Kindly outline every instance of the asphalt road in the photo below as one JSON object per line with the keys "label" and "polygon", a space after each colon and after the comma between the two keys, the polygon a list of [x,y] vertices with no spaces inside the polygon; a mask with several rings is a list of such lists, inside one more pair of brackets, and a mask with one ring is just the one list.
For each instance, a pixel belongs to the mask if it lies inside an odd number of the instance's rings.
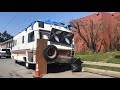
{"label": "asphalt road", "polygon": [[24,67],[24,63],[19,63],[15,64],[13,59],[0,59],[0,78],[31,78],[34,72],[35,71],[31,69],[29,70]]}
{"label": "asphalt road", "polygon": [[[0,59],[0,78],[34,78],[34,75],[35,71],[33,67],[31,68],[33,69],[26,69],[24,65],[25,64],[20,62],[16,64],[13,59]],[[65,65],[60,65],[58,68],[58,65],[54,64],[50,64],[52,65],[48,65],[48,74],[43,75],[42,79],[43,78],[112,78],[112,77],[100,75],[92,73],[84,72],[85,71],[81,72],[73,72],[75,73],[71,72],[71,71],[69,67]]]}

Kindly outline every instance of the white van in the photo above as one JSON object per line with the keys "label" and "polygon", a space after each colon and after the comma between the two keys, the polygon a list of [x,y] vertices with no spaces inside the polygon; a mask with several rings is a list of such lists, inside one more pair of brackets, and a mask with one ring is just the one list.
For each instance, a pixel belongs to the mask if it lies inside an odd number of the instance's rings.
{"label": "white van", "polygon": [[11,49],[9,48],[1,48],[0,51],[0,58],[4,57],[7,58],[11,58]]}

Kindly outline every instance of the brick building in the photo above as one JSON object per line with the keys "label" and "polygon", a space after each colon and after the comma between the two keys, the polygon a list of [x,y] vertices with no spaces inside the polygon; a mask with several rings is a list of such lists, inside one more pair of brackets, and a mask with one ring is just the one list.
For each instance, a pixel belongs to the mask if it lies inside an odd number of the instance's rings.
{"label": "brick building", "polygon": [[[104,51],[104,50],[109,48],[110,44],[112,39],[110,39],[110,35],[112,38],[114,34],[113,34],[115,29],[113,29],[114,25],[116,25],[116,23],[120,22],[120,21],[115,20],[118,19],[120,19],[119,16],[120,16],[120,12],[109,13],[105,12],[100,12],[96,13],[83,17],[73,21],[76,22],[76,21],[79,22],[81,20],[86,21],[84,20],[88,20],[88,19],[93,21],[95,23],[99,21],[101,21],[105,24],[103,25],[108,25],[103,27],[104,31],[104,33],[99,33],[99,38],[103,38],[104,38],[104,42],[106,42],[106,47],[101,43],[103,42],[102,39],[101,40],[97,42],[97,51]],[[85,42],[81,39],[80,40],[79,36],[77,32],[75,32],[75,29],[73,30],[75,35],[74,37],[75,41],[75,48],[76,52],[83,52],[88,50],[88,49]],[[83,33],[84,36],[85,31],[83,30],[80,31]],[[120,39],[119,42],[120,44]],[[104,28],[105,27],[107,28]],[[120,30],[119,31],[120,33]]]}

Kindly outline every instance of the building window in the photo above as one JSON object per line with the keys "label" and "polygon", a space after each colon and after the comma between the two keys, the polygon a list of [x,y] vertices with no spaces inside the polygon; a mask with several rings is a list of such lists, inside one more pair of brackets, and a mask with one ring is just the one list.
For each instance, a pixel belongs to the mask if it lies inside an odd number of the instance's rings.
{"label": "building window", "polygon": [[24,35],[22,38],[22,43],[24,43]]}
{"label": "building window", "polygon": [[34,40],[34,31],[28,34],[28,43],[35,41]]}

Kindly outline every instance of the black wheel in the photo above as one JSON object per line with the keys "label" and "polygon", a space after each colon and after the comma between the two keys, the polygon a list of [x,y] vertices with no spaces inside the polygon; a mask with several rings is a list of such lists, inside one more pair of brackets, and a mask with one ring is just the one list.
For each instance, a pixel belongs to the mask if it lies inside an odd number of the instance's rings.
{"label": "black wheel", "polygon": [[26,60],[25,62],[25,67],[28,69],[30,69],[30,65]]}
{"label": "black wheel", "polygon": [[54,60],[58,57],[58,50],[56,46],[52,45],[49,45],[44,49],[43,54],[46,60],[51,60],[49,61]]}
{"label": "black wheel", "polygon": [[11,58],[11,56],[6,56],[6,58]]}
{"label": "black wheel", "polygon": [[30,67],[30,65],[27,61],[26,57],[23,58],[25,62],[25,66],[28,70]]}
{"label": "black wheel", "polygon": [[15,63],[18,63],[17,59],[16,61],[15,59]]}
{"label": "black wheel", "polygon": [[8,56],[8,58],[11,58],[11,56]]}

